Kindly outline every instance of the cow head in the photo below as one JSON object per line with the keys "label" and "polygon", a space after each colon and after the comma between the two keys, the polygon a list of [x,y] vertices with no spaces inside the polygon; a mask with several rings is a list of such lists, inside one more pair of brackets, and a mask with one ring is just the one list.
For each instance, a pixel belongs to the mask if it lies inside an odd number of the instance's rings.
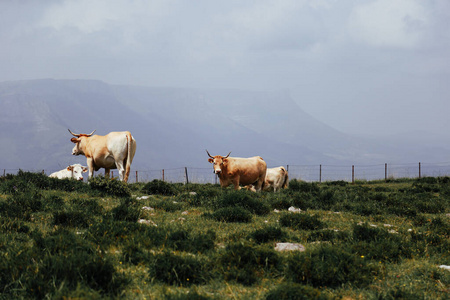
{"label": "cow head", "polygon": [[71,131],[68,129],[70,133],[74,136],[76,137],[72,138],[71,139],[71,143],[72,141],[75,145],[72,151],[72,154],[75,155],[84,155],[84,143],[86,139],[87,138],[91,136],[96,130],[89,134],[76,134]]}
{"label": "cow head", "polygon": [[67,168],[67,170],[71,172],[72,178],[77,180],[81,181],[83,180],[83,176],[82,173],[86,173],[88,168],[79,164],[75,164],[73,165],[69,165]]}
{"label": "cow head", "polygon": [[213,164],[214,172],[216,174],[220,174],[222,171],[225,166],[226,168],[226,166],[228,162],[228,157],[231,153],[230,151],[227,156],[224,157],[219,155],[213,156],[212,157],[206,149],[206,151],[209,157],[208,161]]}

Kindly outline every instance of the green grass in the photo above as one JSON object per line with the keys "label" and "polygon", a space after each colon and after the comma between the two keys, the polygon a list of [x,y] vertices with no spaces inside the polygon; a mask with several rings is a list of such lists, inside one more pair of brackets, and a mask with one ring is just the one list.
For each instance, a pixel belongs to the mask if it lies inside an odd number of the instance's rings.
{"label": "green grass", "polygon": [[[450,272],[437,266],[450,264],[450,177],[381,181],[357,181],[355,185],[344,182],[307,183],[292,179],[289,189],[277,193],[236,191],[209,184],[171,184],[159,181],[127,185],[118,181],[98,177],[88,184],[71,180],[59,180],[39,174],[20,171],[17,175],[9,175],[0,179],[0,299],[80,298],[87,299],[448,299],[450,291]],[[273,249],[278,242],[302,243],[306,252],[277,252]],[[301,213],[287,212],[291,206],[302,209]]]}

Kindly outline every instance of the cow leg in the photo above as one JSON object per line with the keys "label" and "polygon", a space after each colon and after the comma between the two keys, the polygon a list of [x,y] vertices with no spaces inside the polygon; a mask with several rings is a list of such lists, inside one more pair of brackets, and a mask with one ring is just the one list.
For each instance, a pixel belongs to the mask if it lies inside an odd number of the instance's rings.
{"label": "cow leg", "polygon": [[236,190],[240,190],[241,188],[239,184],[240,179],[239,176],[235,176],[237,177],[233,178],[232,182],[234,186],[235,191]]}
{"label": "cow leg", "polygon": [[87,158],[88,174],[88,178],[91,179],[93,177],[94,173],[94,164],[92,158]]}
{"label": "cow leg", "polygon": [[257,192],[261,191],[263,182],[264,182],[265,178],[259,178],[257,182],[256,183],[255,188],[256,192]]}
{"label": "cow leg", "polygon": [[110,178],[110,169],[109,168],[105,168],[105,178]]}
{"label": "cow leg", "polygon": [[124,169],[123,162],[121,161],[116,161],[116,166],[118,170],[119,174],[119,177],[121,181],[124,181]]}

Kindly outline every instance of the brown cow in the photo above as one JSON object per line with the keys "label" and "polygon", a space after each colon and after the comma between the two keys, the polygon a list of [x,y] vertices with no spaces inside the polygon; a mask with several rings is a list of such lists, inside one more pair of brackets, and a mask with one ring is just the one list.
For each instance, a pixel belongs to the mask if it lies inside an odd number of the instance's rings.
{"label": "brown cow", "polygon": [[272,168],[267,168],[266,176],[265,180],[264,189],[266,191],[272,191],[276,192],[282,189],[283,188],[287,188],[289,183],[288,180],[289,179],[287,170],[282,166],[278,167]]}
{"label": "brown cow", "polygon": [[74,134],[69,128],[69,132],[74,136],[71,140],[75,145],[72,151],[72,155],[85,155],[87,159],[87,163],[89,170],[89,178],[92,178],[94,171],[98,171],[101,167],[105,169],[105,176],[109,176],[110,169],[118,169],[120,179],[127,183],[130,171],[130,167],[136,151],[136,142],[129,131],[117,132],[112,132],[104,136],[92,135],[95,131],[89,134]]}
{"label": "brown cow", "polygon": [[237,190],[241,188],[240,185],[254,185],[256,191],[260,191],[264,183],[266,172],[266,162],[259,156],[248,158],[229,157],[230,153],[225,157],[218,155],[212,157],[206,149],[206,151],[209,157],[208,162],[213,163],[214,173],[218,175],[222,187],[226,187],[233,183],[234,189]]}

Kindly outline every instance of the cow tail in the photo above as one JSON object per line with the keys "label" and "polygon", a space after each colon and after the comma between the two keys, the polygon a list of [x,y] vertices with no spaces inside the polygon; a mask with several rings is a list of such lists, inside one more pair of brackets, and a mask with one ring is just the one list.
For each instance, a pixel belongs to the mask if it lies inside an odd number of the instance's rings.
{"label": "cow tail", "polygon": [[125,176],[124,181],[127,182],[129,176],[131,165],[132,149],[131,151],[132,145],[132,136],[130,132],[127,132],[126,136],[127,138],[127,158],[125,170]]}
{"label": "cow tail", "polygon": [[286,169],[283,168],[284,176],[284,181],[282,187],[284,188],[288,188],[289,183],[289,179],[288,172],[287,173]]}

